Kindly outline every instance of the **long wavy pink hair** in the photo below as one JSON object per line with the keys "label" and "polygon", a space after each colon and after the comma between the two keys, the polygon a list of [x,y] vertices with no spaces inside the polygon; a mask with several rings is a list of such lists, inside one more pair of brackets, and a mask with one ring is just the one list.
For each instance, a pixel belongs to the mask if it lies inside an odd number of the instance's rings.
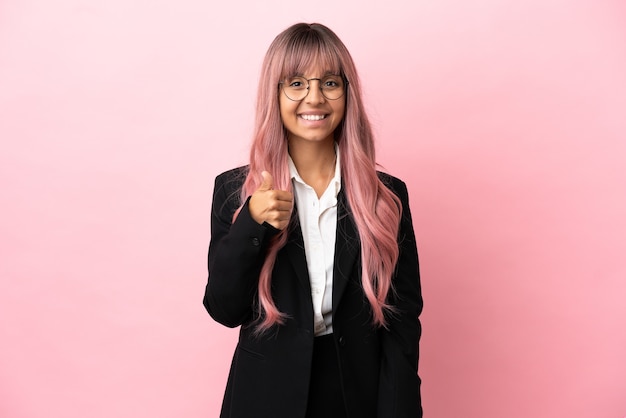
{"label": "long wavy pink hair", "polygon": [[[320,65],[323,69],[344,76],[348,81],[345,117],[335,132],[335,139],[340,149],[343,189],[360,237],[362,268],[362,286],[372,309],[374,325],[386,326],[385,311],[393,308],[386,303],[391,286],[391,279],[399,254],[397,238],[401,214],[401,202],[379,179],[376,172],[375,151],[373,135],[361,98],[360,83],[354,63],[346,47],[330,29],[320,24],[299,23],[288,28],[276,37],[266,53],[259,81],[255,127],[251,149],[249,171],[241,192],[242,203],[258,188],[262,181],[261,173],[264,169],[273,175],[275,189],[293,191],[287,162],[288,150],[287,134],[281,120],[279,106],[279,82],[288,76],[303,74],[315,65]],[[287,316],[278,310],[272,298],[271,289],[272,272],[278,251],[286,244],[288,227],[274,237],[270,245],[259,276],[258,293],[260,308],[257,330],[262,332],[277,324],[283,324]]]}

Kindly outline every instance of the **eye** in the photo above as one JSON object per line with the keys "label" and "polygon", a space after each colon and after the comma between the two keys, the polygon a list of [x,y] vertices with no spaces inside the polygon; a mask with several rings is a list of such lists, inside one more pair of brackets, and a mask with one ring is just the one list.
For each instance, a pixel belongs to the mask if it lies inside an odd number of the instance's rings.
{"label": "eye", "polygon": [[342,86],[341,78],[334,76],[330,77],[328,77],[324,79],[322,84],[322,88],[329,89],[333,89],[338,88]]}
{"label": "eye", "polygon": [[307,83],[305,79],[299,77],[295,77],[293,78],[288,78],[285,83],[289,88],[294,89],[301,90],[306,88],[307,87]]}

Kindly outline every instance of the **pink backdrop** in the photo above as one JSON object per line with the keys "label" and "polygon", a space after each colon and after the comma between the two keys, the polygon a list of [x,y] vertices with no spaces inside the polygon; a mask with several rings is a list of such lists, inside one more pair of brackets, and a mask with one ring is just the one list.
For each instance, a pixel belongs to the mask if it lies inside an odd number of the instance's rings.
{"label": "pink backdrop", "polygon": [[425,303],[421,366],[426,417],[515,418],[620,418],[626,416],[626,220],[626,6],[622,0],[456,0],[396,2],[322,1],[316,3],[163,1],[6,0],[0,3],[0,283],[0,416],[8,418],[217,417],[237,332],[214,324],[200,305],[205,281],[211,192],[215,174],[246,161],[253,114],[254,94],[262,56],[275,34],[296,21],[321,21],[334,29],[351,49],[364,81],[366,98],[378,136],[379,163],[408,182],[421,257]]}

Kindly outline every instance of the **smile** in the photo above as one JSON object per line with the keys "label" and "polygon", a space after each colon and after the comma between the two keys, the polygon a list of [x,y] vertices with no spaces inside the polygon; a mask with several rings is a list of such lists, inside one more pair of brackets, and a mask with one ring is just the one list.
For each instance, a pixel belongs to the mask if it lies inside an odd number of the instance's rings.
{"label": "smile", "polygon": [[316,121],[323,120],[328,115],[315,115],[305,114],[301,114],[300,117],[306,120],[311,121]]}

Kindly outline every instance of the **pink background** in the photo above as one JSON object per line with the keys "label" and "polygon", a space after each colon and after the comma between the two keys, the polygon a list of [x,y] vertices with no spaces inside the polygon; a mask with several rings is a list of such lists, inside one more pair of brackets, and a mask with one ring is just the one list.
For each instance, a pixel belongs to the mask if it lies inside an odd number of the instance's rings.
{"label": "pink background", "polygon": [[220,172],[245,162],[252,124],[255,92],[262,56],[275,34],[296,21],[323,21],[336,31],[352,51],[365,86],[365,97],[378,135],[379,163],[408,182],[422,266],[425,303],[421,363],[426,417],[515,418],[621,418],[626,416],[626,169],[626,4],[621,0],[502,0],[258,2],[22,0],[0,2],[0,280],[0,416],[4,418],[217,417],[237,331],[214,324],[202,307],[213,178]]}

